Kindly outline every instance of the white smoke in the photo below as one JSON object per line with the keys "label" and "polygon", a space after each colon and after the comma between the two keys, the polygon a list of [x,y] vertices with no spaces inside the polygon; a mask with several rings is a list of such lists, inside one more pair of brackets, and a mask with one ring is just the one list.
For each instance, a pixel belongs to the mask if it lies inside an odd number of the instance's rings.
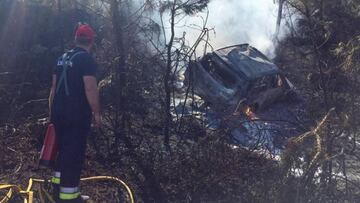
{"label": "white smoke", "polygon": [[[211,32],[210,37],[210,42],[214,49],[237,44],[248,43],[258,49],[271,58],[274,57],[275,47],[273,40],[274,34],[276,30],[276,25],[278,6],[273,0],[212,0],[208,6],[209,13],[207,27],[210,28],[214,28],[215,32]],[[204,13],[195,16],[191,16],[184,19],[178,23],[176,31],[179,38],[183,32],[186,32],[187,39],[191,45],[194,42],[201,31],[189,27],[195,27],[192,25],[202,25],[206,14]]]}

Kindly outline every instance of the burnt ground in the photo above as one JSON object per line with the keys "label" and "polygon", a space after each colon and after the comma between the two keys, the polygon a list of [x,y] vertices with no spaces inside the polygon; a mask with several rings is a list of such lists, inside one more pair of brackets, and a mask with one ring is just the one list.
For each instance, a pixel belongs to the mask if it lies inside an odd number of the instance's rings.
{"label": "burnt ground", "polygon": [[[225,145],[212,141],[203,143],[192,147],[185,151],[180,151],[176,153],[171,157],[165,159],[169,161],[161,162],[167,166],[154,171],[162,183],[165,191],[169,196],[169,202],[188,202],[184,195],[190,195],[187,191],[191,189],[194,184],[199,184],[196,188],[193,193],[197,195],[200,200],[197,202],[208,202],[209,199],[219,199],[224,198],[223,202],[239,202],[237,200],[260,199],[274,198],[273,192],[270,192],[270,187],[273,181],[269,174],[276,174],[274,170],[275,165],[267,160],[241,150],[234,150]],[[26,189],[29,178],[48,178],[51,174],[51,170],[47,169],[38,169],[37,164],[41,147],[41,140],[45,132],[46,125],[37,124],[25,125],[20,128],[1,128],[1,132],[9,137],[0,139],[0,144],[5,147],[0,147],[0,183],[7,183],[16,184]],[[144,185],[136,182],[134,174],[129,170],[122,168],[116,161],[107,159],[102,159],[98,157],[94,148],[94,144],[90,138],[88,143],[88,147],[86,161],[82,176],[83,177],[102,175],[109,175],[121,178],[130,186],[134,193],[137,202],[150,202],[141,200],[141,190]],[[98,203],[107,202],[129,202],[124,190],[112,182],[94,181],[95,182],[81,183],[81,189],[82,193],[91,197],[90,203],[94,202]],[[34,203],[40,202],[38,193],[39,189],[36,184],[34,188],[35,199]],[[11,203],[23,202],[19,196],[12,199]],[[262,193],[261,190],[268,191],[269,194]],[[4,197],[4,193],[0,193],[0,197]],[[144,179],[141,175],[139,178]]]}
{"label": "burnt ground", "polygon": [[287,140],[292,137],[297,137],[308,130],[308,126],[306,112],[305,103],[300,101],[295,102],[289,101],[280,101],[270,105],[269,107],[259,112],[254,113],[250,116],[248,116],[242,112],[233,114],[235,108],[232,106],[223,111],[214,112],[208,113],[207,120],[210,128],[216,129],[220,128],[225,129],[229,132],[230,140],[233,144],[253,150],[257,150],[266,151],[274,155],[279,155],[284,148]]}
{"label": "burnt ground", "polygon": [[[0,129],[1,134],[8,135],[0,137],[0,184],[14,184],[19,185],[22,189],[26,189],[30,178],[34,178],[49,179],[52,174],[52,170],[47,168],[38,168],[38,161],[40,153],[42,140],[47,126],[38,123],[21,126],[20,128],[15,128],[10,126],[1,128]],[[113,182],[105,181],[90,181],[82,184],[82,193],[91,197],[88,203],[101,202],[108,202],[109,199],[113,199],[115,202],[119,202],[127,201],[126,193],[124,189]],[[86,160],[83,172],[81,177],[86,177],[102,175],[106,175],[118,177],[126,181],[130,185],[132,186],[130,178],[119,169],[108,164],[103,164],[96,155],[92,142],[88,140],[88,147],[86,155]],[[34,184],[33,191],[34,189],[35,198],[34,203],[40,202],[38,194],[40,185]],[[9,202],[12,203],[23,202],[22,198],[16,196]],[[49,185],[43,185],[46,190],[50,191]],[[4,190],[1,190],[0,197],[4,197]]]}

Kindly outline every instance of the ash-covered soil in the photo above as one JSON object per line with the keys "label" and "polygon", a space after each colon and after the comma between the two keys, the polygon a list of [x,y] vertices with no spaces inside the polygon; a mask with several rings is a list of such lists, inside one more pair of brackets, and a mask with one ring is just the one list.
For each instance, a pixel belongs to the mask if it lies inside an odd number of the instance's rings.
{"label": "ash-covered soil", "polygon": [[[24,190],[28,185],[29,178],[49,179],[52,174],[52,170],[48,168],[38,168],[38,161],[42,144],[46,128],[46,125],[38,123],[21,126],[17,128],[9,126],[1,127],[0,132],[1,135],[8,135],[6,136],[0,136],[0,184],[14,184],[19,186]],[[85,183],[81,183],[81,188],[82,194],[90,196],[89,203],[108,202],[113,199],[116,202],[127,201],[127,194],[122,186],[110,181],[89,181]],[[86,159],[82,176],[83,177],[97,176],[102,175],[118,177],[131,185],[131,180],[119,169],[109,164],[103,164],[96,155],[90,138],[88,140],[88,145]],[[34,195],[34,203],[40,202],[39,191],[39,185],[35,183],[33,187]],[[23,201],[23,199],[17,195],[15,195],[10,202],[14,203]],[[5,196],[6,190],[0,190],[0,200]],[[49,184],[42,184],[45,190],[51,191]]]}

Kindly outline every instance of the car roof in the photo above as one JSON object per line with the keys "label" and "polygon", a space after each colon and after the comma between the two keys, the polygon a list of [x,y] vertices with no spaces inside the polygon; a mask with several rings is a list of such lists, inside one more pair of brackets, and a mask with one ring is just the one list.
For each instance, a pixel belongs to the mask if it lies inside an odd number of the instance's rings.
{"label": "car roof", "polygon": [[238,73],[244,75],[247,79],[252,80],[263,76],[276,74],[280,72],[279,68],[272,62],[263,54],[255,48],[247,44],[239,44],[241,45],[236,45],[222,48],[214,51],[215,56],[216,55],[223,61],[233,70]]}

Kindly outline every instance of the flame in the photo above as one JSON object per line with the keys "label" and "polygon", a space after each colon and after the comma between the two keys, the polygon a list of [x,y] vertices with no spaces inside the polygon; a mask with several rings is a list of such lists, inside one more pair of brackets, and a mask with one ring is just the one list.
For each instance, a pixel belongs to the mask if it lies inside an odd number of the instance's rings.
{"label": "flame", "polygon": [[257,118],[255,114],[249,106],[248,106],[246,107],[245,107],[244,111],[243,111],[245,115],[251,119],[252,120],[258,119]]}
{"label": "flame", "polygon": [[244,111],[244,113],[248,116],[250,116],[252,112],[250,107],[248,106],[247,106]]}

